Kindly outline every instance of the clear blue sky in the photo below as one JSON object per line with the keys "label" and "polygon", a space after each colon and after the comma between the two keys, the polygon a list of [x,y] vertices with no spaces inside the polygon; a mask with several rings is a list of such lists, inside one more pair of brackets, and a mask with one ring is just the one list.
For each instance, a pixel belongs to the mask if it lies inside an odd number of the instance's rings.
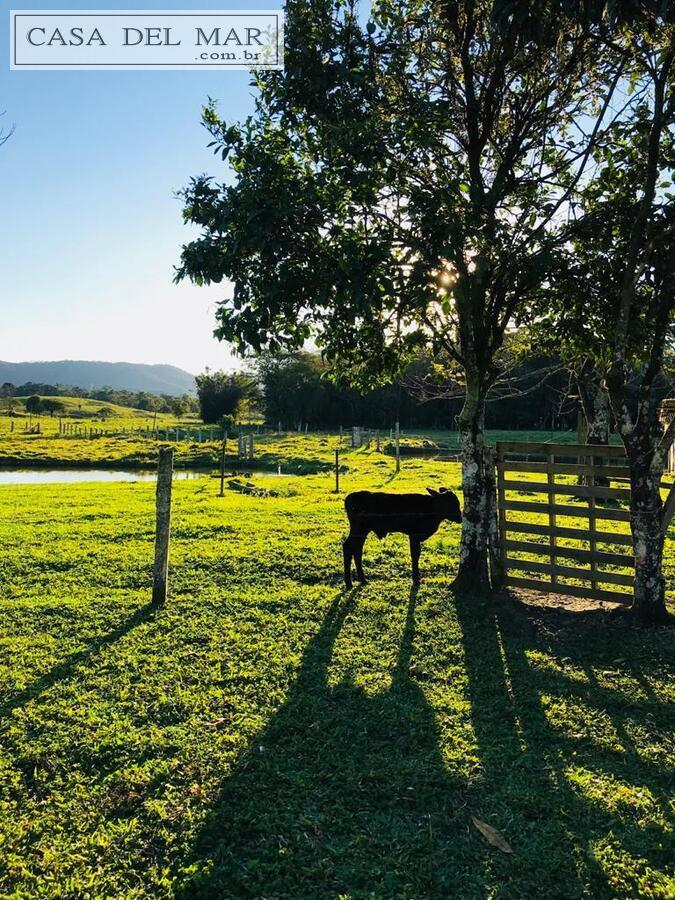
{"label": "clear blue sky", "polygon": [[180,247],[193,233],[182,223],[180,202],[173,196],[194,174],[208,172],[222,179],[226,170],[206,147],[209,137],[200,124],[200,108],[209,95],[217,99],[224,118],[237,120],[252,110],[252,92],[247,71],[179,72],[9,71],[9,9],[253,9],[278,7],[280,2],[192,0],[110,4],[59,0],[0,0],[0,46],[6,56],[0,67],[0,109],[5,109],[4,124],[17,126],[13,137],[0,150],[0,359],[11,361],[66,358],[169,363],[194,371],[235,365],[225,346],[212,339],[214,303],[226,293],[226,285],[209,288],[172,285],[173,266],[178,262]]}

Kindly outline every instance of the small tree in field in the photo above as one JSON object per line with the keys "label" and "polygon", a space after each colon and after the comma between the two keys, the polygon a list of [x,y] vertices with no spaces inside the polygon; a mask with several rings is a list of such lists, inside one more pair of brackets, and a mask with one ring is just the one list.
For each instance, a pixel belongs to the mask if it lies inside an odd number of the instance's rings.
{"label": "small tree in field", "polygon": [[255,385],[251,377],[239,373],[213,372],[207,371],[196,377],[197,392],[201,419],[208,424],[219,423],[225,416],[236,418],[244,401],[253,398],[255,394]]}
{"label": "small tree in field", "polygon": [[25,408],[28,413],[38,415],[43,411],[43,402],[39,395],[32,395],[27,398],[25,402]]}
{"label": "small tree in field", "polygon": [[41,410],[44,412],[49,414],[52,419],[55,414],[62,414],[65,410],[64,404],[60,401],[50,398],[46,398],[41,401]]}
{"label": "small tree in field", "polygon": [[0,395],[6,402],[7,414],[12,417],[14,413],[15,402],[14,397],[16,389],[15,384],[8,382],[4,382],[0,388]]}
{"label": "small tree in field", "polygon": [[218,307],[219,336],[244,349],[297,349],[312,336],[330,360],[361,385],[392,376],[412,354],[422,348],[449,360],[447,376],[464,385],[465,401],[460,417],[464,510],[458,586],[477,589],[488,583],[487,553],[489,482],[485,472],[484,421],[486,396],[499,374],[504,334],[545,276],[561,213],[580,178],[619,76],[611,49],[601,61],[587,32],[549,33],[539,46],[524,36],[515,16],[498,29],[487,0],[468,0],[444,6],[430,1],[377,4],[372,20],[363,29],[353,4],[296,0],[289,4],[285,72],[261,77],[257,115],[241,125],[222,123],[212,105],[203,115],[217,151],[229,158],[237,180],[235,186],[217,186],[208,177],[195,178],[185,193],[185,219],[202,227],[204,235],[184,248],[177,276],[203,283],[232,280],[233,296]]}
{"label": "small tree in field", "polygon": [[272,355],[263,353],[256,359],[256,371],[264,398],[264,406],[267,419],[272,423],[283,421],[294,428],[310,422],[315,423],[320,419],[322,403],[326,400],[322,378],[324,368],[319,357],[308,353],[298,352],[293,354]]}

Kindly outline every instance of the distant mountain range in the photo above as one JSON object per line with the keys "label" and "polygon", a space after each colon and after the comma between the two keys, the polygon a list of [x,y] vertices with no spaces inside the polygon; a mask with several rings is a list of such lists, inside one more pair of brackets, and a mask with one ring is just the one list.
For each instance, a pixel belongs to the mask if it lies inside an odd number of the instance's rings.
{"label": "distant mountain range", "polygon": [[133,391],[145,391],[160,394],[181,395],[195,390],[194,375],[174,366],[161,364],[155,365],[120,362],[116,363],[97,361],[79,361],[63,360],[13,363],[0,361],[0,384],[9,382],[17,386],[29,382],[77,387],[87,391],[105,387]]}

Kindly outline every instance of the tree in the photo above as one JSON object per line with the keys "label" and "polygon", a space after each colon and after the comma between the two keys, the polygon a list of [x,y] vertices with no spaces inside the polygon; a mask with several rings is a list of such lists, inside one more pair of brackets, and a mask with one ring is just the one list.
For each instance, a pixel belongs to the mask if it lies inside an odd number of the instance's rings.
{"label": "tree", "polygon": [[[636,569],[633,612],[642,622],[655,622],[666,618],[664,577],[662,567],[664,537],[660,485],[669,446],[675,435],[675,422],[663,433],[657,411],[663,393],[664,359],[675,322],[675,190],[672,183],[675,166],[675,29],[654,17],[633,30],[628,58],[630,93],[624,117],[607,131],[595,152],[597,173],[580,193],[579,219],[571,227],[572,238],[557,287],[559,300],[551,303],[544,323],[580,362],[588,360],[602,375],[627,456],[631,483],[631,523]],[[583,294],[587,296],[593,290],[592,321],[579,328]]]}
{"label": "tree", "polygon": [[256,361],[256,369],[263,394],[266,419],[272,423],[280,421],[291,427],[298,427],[308,422],[316,423],[320,415],[324,393],[324,385],[322,381],[323,368],[320,357],[309,353],[297,352],[292,354],[262,354]]}
{"label": "tree", "polygon": [[13,416],[15,403],[14,398],[16,390],[15,385],[7,381],[0,386],[0,397],[6,400],[7,412],[9,416]]}
{"label": "tree", "polygon": [[594,445],[608,445],[611,427],[611,413],[609,399],[602,377],[602,373],[590,357],[586,357],[579,366],[572,368],[579,393],[580,406],[585,421],[586,443]]}
{"label": "tree", "polygon": [[57,400],[47,398],[41,400],[41,411],[48,413],[52,417],[56,414],[61,414],[65,411],[65,407],[63,403]]}
{"label": "tree", "polygon": [[626,26],[639,27],[646,21],[653,21],[660,17],[672,23],[675,13],[675,9],[671,0],[594,0],[590,2],[583,0],[548,0],[544,3],[532,3],[528,0],[493,0],[493,16],[498,23],[505,27],[516,17],[522,28],[534,37],[539,38],[548,31],[551,22],[556,22],[563,27],[568,26],[574,28],[591,25],[608,25],[615,29]]}
{"label": "tree", "polygon": [[153,412],[157,412],[162,411],[165,407],[165,403],[162,398],[149,392],[141,391],[136,395],[136,408],[146,411]]}
{"label": "tree", "polygon": [[211,372],[207,369],[204,373],[196,377],[196,381],[201,419],[208,424],[219,423],[224,416],[236,417],[240,410],[243,402],[255,395],[255,385],[252,378],[241,373]]}
{"label": "tree", "polygon": [[180,397],[173,397],[167,396],[164,398],[166,403],[167,409],[175,416],[180,417],[185,415],[190,412],[194,411],[198,408],[195,399],[186,394]]}
{"label": "tree", "polygon": [[[188,277],[199,284],[231,279],[234,293],[218,307],[218,336],[245,349],[296,349],[313,336],[333,365],[361,385],[398,374],[410,356],[423,348],[450,361],[447,375],[464,386],[465,399],[460,418],[464,512],[458,586],[478,589],[488,583],[484,419],[487,393],[498,377],[504,334],[544,277],[563,210],[581,176],[620,75],[611,50],[601,61],[587,32],[550,33],[540,46],[523,36],[516,20],[497,28],[486,0],[465,0],[451,4],[382,2],[363,30],[353,4],[294,0],[288,7],[285,73],[260,77],[257,115],[240,125],[221,122],[212,104],[204,112],[204,121],[222,158],[229,158],[237,183],[218,187],[207,177],[194,178],[184,193],[184,219],[201,227],[203,236],[184,247],[176,279]],[[605,86],[600,103],[594,97],[599,81]]]}
{"label": "tree", "polygon": [[25,405],[26,411],[31,414],[39,415],[43,409],[43,402],[39,395],[33,395],[26,398]]}

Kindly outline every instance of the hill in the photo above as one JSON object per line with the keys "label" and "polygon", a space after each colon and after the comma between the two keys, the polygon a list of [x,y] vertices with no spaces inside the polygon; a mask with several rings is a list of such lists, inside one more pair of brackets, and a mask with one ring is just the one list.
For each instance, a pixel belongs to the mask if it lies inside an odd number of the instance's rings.
{"label": "hill", "polygon": [[84,361],[64,360],[14,363],[0,361],[0,383],[10,382],[18,386],[29,382],[77,387],[86,390],[110,387],[121,390],[144,391],[160,394],[180,395],[194,391],[194,376],[190,373],[172,365],[155,365],[120,362]]}
{"label": "hill", "polygon": [[[143,422],[155,419],[154,411],[136,409],[104,401],[99,401],[87,398],[62,396],[57,397],[46,397],[42,399],[56,401],[62,409],[53,416],[57,421],[60,416],[78,419],[99,419],[103,410],[103,417],[109,420],[138,420]],[[19,417],[28,416],[25,407],[27,397],[20,397],[13,400],[14,415]],[[159,421],[163,420],[167,414],[159,414]],[[49,416],[48,412],[43,412],[41,417],[45,418]],[[5,409],[0,409],[3,414]]]}

